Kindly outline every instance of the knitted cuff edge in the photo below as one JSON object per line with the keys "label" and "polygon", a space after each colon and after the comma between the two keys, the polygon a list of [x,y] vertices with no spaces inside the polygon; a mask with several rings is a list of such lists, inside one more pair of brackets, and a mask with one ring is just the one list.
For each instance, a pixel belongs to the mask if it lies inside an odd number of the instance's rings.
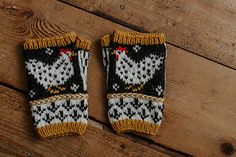
{"label": "knitted cuff edge", "polygon": [[121,120],[114,122],[111,124],[114,129],[117,133],[130,132],[134,132],[147,134],[152,135],[156,135],[156,134],[158,131],[160,126],[157,124],[155,124],[147,122],[140,120],[136,120],[124,119],[126,120]]}
{"label": "knitted cuff edge", "polygon": [[29,50],[47,48],[51,47],[64,46],[68,45],[72,43],[75,43],[76,47],[79,48],[83,49],[88,50],[90,49],[91,41],[90,41],[79,36],[74,32],[71,32],[64,35],[59,36],[55,36],[42,38],[38,38],[32,39],[26,38],[23,44],[24,46],[24,50]]}
{"label": "knitted cuff edge", "polygon": [[110,46],[111,36],[110,34],[107,34],[103,36],[101,40],[101,46],[104,47],[109,47]]}
{"label": "knitted cuff edge", "polygon": [[155,33],[148,33],[130,32],[124,32],[116,30],[114,33],[113,43],[114,42],[118,42],[120,44],[132,45],[136,44],[147,45],[154,45],[163,44],[165,41],[164,35],[162,32],[161,34]]}
{"label": "knitted cuff edge", "polygon": [[78,134],[79,135],[84,133],[86,129],[87,126],[88,125],[80,122],[68,122],[66,123],[53,124],[45,126],[38,128],[36,128],[36,131],[39,136],[39,137],[44,138],[58,137],[61,136],[74,135]]}
{"label": "knitted cuff edge", "polygon": [[[130,32],[124,32],[117,30],[113,32],[113,42],[116,42],[120,44],[131,45],[137,44],[146,45],[154,45],[163,44],[165,41],[164,33],[159,33],[161,34],[155,33],[148,33]],[[102,37],[101,44],[102,47],[107,47],[110,45],[111,39],[111,35],[107,34]]]}

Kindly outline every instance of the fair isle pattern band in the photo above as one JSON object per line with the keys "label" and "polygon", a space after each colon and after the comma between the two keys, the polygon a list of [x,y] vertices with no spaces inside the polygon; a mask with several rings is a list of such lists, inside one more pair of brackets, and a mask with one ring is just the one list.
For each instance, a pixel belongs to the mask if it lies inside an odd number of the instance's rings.
{"label": "fair isle pattern band", "polygon": [[108,116],[111,123],[123,120],[129,120],[144,121],[148,123],[160,125],[162,120],[162,112],[164,107],[163,102],[156,102],[149,100],[133,98],[125,97],[127,98],[112,98],[108,99]]}
{"label": "fair isle pattern band", "polygon": [[63,123],[76,123],[81,122],[79,123],[87,124],[88,120],[88,103],[87,99],[72,99],[68,100],[64,99],[66,100],[57,100],[54,102],[47,103],[38,105],[35,105],[31,106],[31,110],[35,128],[39,128],[56,124]]}
{"label": "fair isle pattern band", "polygon": [[127,98],[125,97],[134,98],[148,100],[154,101],[155,102],[159,102],[163,103],[164,102],[164,98],[160,98],[152,96],[142,94],[136,93],[114,93],[112,94],[107,94],[107,98],[109,99],[114,98]]}
{"label": "fair isle pattern band", "polygon": [[77,94],[65,94],[52,96],[47,98],[38,100],[30,101],[30,105],[37,105],[49,103],[54,102],[58,100],[73,99],[88,99],[88,94],[85,94],[79,93]]}

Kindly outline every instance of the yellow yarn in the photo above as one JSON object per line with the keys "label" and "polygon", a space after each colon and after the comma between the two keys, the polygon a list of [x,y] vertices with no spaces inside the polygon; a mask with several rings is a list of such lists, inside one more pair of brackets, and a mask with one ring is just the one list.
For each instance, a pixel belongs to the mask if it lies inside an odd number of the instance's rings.
{"label": "yellow yarn", "polygon": [[101,41],[101,45],[102,47],[106,47],[110,46],[110,34],[107,34],[103,36]]}
{"label": "yellow yarn", "polygon": [[[130,32],[124,32],[116,30],[113,35],[113,42],[116,42],[120,44],[132,45],[136,44],[147,45],[155,45],[162,44],[165,42],[165,38],[163,33],[160,34],[156,33],[148,33]],[[102,47],[106,47],[110,46],[111,39],[111,35],[107,34],[102,37],[101,44]]]}
{"label": "yellow yarn", "polygon": [[152,45],[163,44],[165,41],[164,35],[162,32],[161,34],[155,33],[148,33],[130,32],[124,32],[116,30],[114,33],[114,37],[113,40],[114,42],[118,42],[120,44],[132,45],[135,44],[148,45]]}
{"label": "yellow yarn", "polygon": [[137,93],[109,93],[111,94],[107,94],[107,98],[109,99],[114,98],[122,98],[126,97],[137,98],[148,100],[150,100],[156,102],[164,102],[164,98],[156,97],[148,95],[141,94]]}
{"label": "yellow yarn", "polygon": [[112,126],[117,133],[130,132],[134,132],[143,133],[147,134],[154,135],[158,132],[159,126],[159,125],[147,122],[140,120],[134,120],[127,119],[123,120],[120,120],[112,123]]}
{"label": "yellow yarn", "polygon": [[85,131],[87,126],[88,125],[80,122],[65,122],[67,123],[63,123],[53,124],[49,125],[38,128],[36,128],[36,131],[41,138],[46,138],[62,136],[69,135],[79,134],[83,134]]}
{"label": "yellow yarn", "polygon": [[64,46],[68,45],[72,43],[75,43],[78,48],[81,48],[89,51],[91,42],[88,40],[82,38],[77,35],[76,34],[75,32],[71,32],[62,36],[58,36],[42,38],[30,39],[25,39],[25,41],[23,45],[25,50],[30,49],[30,50],[35,49],[40,49],[44,48],[60,46]]}
{"label": "yellow yarn", "polygon": [[89,50],[90,49],[91,41],[84,39],[78,36],[76,38],[76,44],[77,48],[86,49],[84,50]]}
{"label": "yellow yarn", "polygon": [[54,102],[58,100],[73,99],[86,99],[88,98],[88,94],[76,93],[78,94],[66,94],[56,95],[42,99],[30,101],[29,104],[32,105],[40,105],[42,104]]}
{"label": "yellow yarn", "polygon": [[75,42],[76,38],[76,35],[73,31],[62,36],[47,37],[43,38],[29,39],[25,39],[25,41],[23,45],[25,50],[30,49],[30,50],[34,49],[38,49],[50,47],[60,46],[64,46],[73,42]]}

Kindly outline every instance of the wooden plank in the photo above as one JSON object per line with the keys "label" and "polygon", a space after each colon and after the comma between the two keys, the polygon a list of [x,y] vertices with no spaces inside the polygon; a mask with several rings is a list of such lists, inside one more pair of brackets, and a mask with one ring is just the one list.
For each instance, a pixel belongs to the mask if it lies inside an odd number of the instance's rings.
{"label": "wooden plank", "polygon": [[[189,53],[183,50],[167,44],[169,53],[167,63],[167,85],[166,98],[165,119],[157,136],[147,137],[156,142],[171,148],[197,156],[223,156],[221,147],[223,143],[231,143],[235,149],[236,129],[234,123],[236,120],[236,99],[235,95],[236,91],[236,72],[233,70],[205,59]],[[15,4],[19,9],[14,11],[14,15],[11,11],[3,9],[1,11],[3,16],[0,25],[1,29],[6,33],[1,37],[1,41],[6,41],[0,44],[6,49],[0,53],[5,61],[0,71],[1,81],[17,88],[26,89],[25,85],[21,84],[26,81],[22,76],[22,71],[23,67],[20,58],[23,56],[15,51],[20,51],[11,47],[18,47],[25,36],[47,36],[51,34],[56,34],[53,29],[57,29],[61,32],[73,30],[85,37],[92,40],[92,51],[89,66],[88,87],[90,97],[89,104],[89,108],[90,116],[101,122],[108,123],[107,116],[105,96],[105,74],[102,67],[101,54],[99,46],[100,37],[106,33],[111,32],[115,29],[119,29],[127,31],[132,31],[129,29],[75,8],[69,6],[60,2],[46,1],[19,1],[15,0]],[[48,29],[42,32],[41,30],[45,24]],[[5,28],[6,25],[13,26],[9,28]],[[26,8],[19,8],[23,5]],[[4,4],[2,8],[7,7]],[[69,18],[73,15],[74,18]],[[23,28],[19,30],[18,27]]]}
{"label": "wooden plank", "polygon": [[61,0],[83,9],[84,9],[127,26],[143,32],[164,32],[166,36],[167,41],[172,44],[192,52],[233,68],[236,69],[236,1],[234,0],[225,1],[217,0],[192,0],[188,1],[184,0],[154,0],[150,1],[136,0],[137,1],[129,0],[116,1],[97,0],[95,4],[93,0]]}
{"label": "wooden plank", "polygon": [[[100,124],[93,121],[89,121],[89,125],[84,135],[78,136],[74,136],[58,138],[43,140],[38,139],[35,134],[32,125],[31,116],[30,116],[28,103],[24,95],[20,93],[0,85],[0,130],[1,128],[0,137],[0,155],[5,157],[10,156],[21,156],[54,157],[63,156],[70,157],[74,156],[91,157],[96,157],[100,156],[109,157],[113,156],[116,157],[127,156],[131,157],[138,156],[151,156],[166,157],[171,156],[166,154],[166,150],[160,148],[156,146],[154,150],[152,145],[145,142],[141,144],[137,140],[133,139],[132,140],[127,136],[120,136],[114,135],[111,131],[107,129],[103,129],[103,125]],[[176,155],[180,157],[182,155],[174,154],[171,155]]]}

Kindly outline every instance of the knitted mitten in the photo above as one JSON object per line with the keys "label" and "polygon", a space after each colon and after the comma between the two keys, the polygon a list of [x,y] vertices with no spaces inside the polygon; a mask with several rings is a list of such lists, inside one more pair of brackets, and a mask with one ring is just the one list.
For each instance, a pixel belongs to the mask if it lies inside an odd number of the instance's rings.
{"label": "knitted mitten", "polygon": [[73,32],[72,32],[62,36],[34,39],[26,39],[24,43],[25,57],[25,64],[27,72],[29,93],[31,111],[36,131],[40,137],[46,138],[50,137],[67,135],[72,134],[83,134],[86,128],[88,120],[88,105],[87,98],[88,100],[87,89],[87,60],[88,62],[90,41],[80,38]]}
{"label": "knitted mitten", "polygon": [[125,132],[137,132],[155,135],[157,132],[162,120],[162,113],[164,107],[163,102],[163,95],[165,87],[165,70],[166,48],[164,41],[164,34],[151,34],[130,32],[130,33],[118,31],[115,31],[113,35],[105,35],[102,39],[101,46],[102,44],[103,63],[107,72],[107,80],[108,92],[107,96],[108,100],[108,117],[113,127],[118,133]]}

